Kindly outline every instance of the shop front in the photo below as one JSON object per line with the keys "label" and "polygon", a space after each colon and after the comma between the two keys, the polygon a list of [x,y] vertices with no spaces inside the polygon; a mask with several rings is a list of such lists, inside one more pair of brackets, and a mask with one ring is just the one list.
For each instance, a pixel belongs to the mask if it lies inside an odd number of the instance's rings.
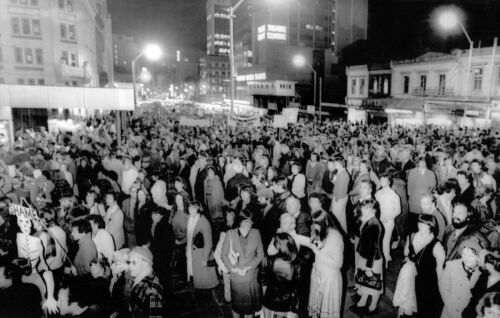
{"label": "shop front", "polygon": [[388,124],[392,126],[417,127],[425,124],[424,115],[424,99],[402,98],[393,98],[387,105],[385,109],[388,119]]}
{"label": "shop front", "polygon": [[430,124],[438,126],[451,127],[452,125],[456,125],[462,127],[487,128],[490,124],[488,113],[490,108],[489,104],[482,102],[458,101],[425,101],[425,120],[426,124]]}

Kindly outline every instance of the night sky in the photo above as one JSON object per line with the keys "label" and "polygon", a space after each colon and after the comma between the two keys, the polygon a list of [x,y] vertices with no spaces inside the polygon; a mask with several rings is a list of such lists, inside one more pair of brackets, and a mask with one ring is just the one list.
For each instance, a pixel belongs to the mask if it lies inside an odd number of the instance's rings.
{"label": "night sky", "polygon": [[108,0],[108,6],[112,19],[113,33],[126,34],[134,37],[141,43],[154,42],[158,42],[163,46],[165,50],[173,52],[180,47],[195,48],[206,50],[206,0]]}

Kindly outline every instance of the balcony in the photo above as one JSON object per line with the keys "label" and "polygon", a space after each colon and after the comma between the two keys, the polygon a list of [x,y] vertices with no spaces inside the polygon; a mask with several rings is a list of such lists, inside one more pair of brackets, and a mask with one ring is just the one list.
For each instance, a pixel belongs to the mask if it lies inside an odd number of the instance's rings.
{"label": "balcony", "polygon": [[91,73],[89,69],[86,70],[85,67],[81,66],[74,66],[68,65],[64,63],[60,63],[58,69],[58,74],[61,78],[66,79],[72,78],[85,79],[83,78],[90,79],[91,77]]}
{"label": "balcony", "polygon": [[428,96],[437,97],[449,97],[454,96],[454,93],[452,89],[437,88],[433,89],[429,88],[424,88],[418,87],[413,89],[413,94],[411,95],[424,97]]}

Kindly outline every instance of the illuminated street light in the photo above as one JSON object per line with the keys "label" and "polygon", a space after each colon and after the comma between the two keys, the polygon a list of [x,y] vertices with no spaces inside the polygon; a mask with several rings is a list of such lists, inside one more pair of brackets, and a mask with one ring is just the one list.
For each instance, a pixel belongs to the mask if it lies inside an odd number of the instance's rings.
{"label": "illuminated street light", "polygon": [[301,68],[305,66],[307,62],[304,56],[302,55],[295,55],[293,59],[293,64],[297,67]]}
{"label": "illuminated street light", "polygon": [[469,52],[467,72],[466,93],[465,97],[467,100],[469,96],[470,86],[470,82],[472,58],[473,47],[474,43],[466,30],[464,26],[461,22],[457,12],[453,10],[442,11],[438,18],[439,25],[446,30],[450,30],[454,29],[458,26],[460,27],[469,42],[470,46]]}
{"label": "illuminated street light", "polygon": [[159,59],[160,59],[163,54],[162,50],[161,49],[158,45],[154,44],[148,44],[141,52],[132,62],[132,76],[133,84],[134,106],[134,110],[135,112],[137,107],[136,88],[136,69],[135,65],[138,59],[145,55],[148,60],[155,61]]}

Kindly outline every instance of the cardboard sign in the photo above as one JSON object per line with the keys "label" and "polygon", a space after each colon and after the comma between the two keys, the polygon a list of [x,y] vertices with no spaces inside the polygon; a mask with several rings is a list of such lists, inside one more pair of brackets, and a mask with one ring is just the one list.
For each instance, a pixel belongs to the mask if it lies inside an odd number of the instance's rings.
{"label": "cardboard sign", "polygon": [[26,218],[30,218],[32,220],[38,220],[39,218],[38,214],[36,210],[30,207],[25,207],[20,205],[14,204],[9,204],[9,213],[12,215],[21,216]]}
{"label": "cardboard sign", "polygon": [[285,116],[281,115],[275,115],[273,121],[273,127],[276,128],[288,128],[288,124],[287,119]]}
{"label": "cardboard sign", "polygon": [[283,109],[282,114],[286,119],[288,124],[289,123],[293,124],[297,123],[298,113],[299,109],[297,108],[285,108],[287,109]]}
{"label": "cardboard sign", "polygon": [[179,125],[184,126],[188,126],[195,127],[193,126],[204,127],[209,127],[210,125],[210,120],[208,119],[196,119],[183,116],[181,116],[179,121]]}

